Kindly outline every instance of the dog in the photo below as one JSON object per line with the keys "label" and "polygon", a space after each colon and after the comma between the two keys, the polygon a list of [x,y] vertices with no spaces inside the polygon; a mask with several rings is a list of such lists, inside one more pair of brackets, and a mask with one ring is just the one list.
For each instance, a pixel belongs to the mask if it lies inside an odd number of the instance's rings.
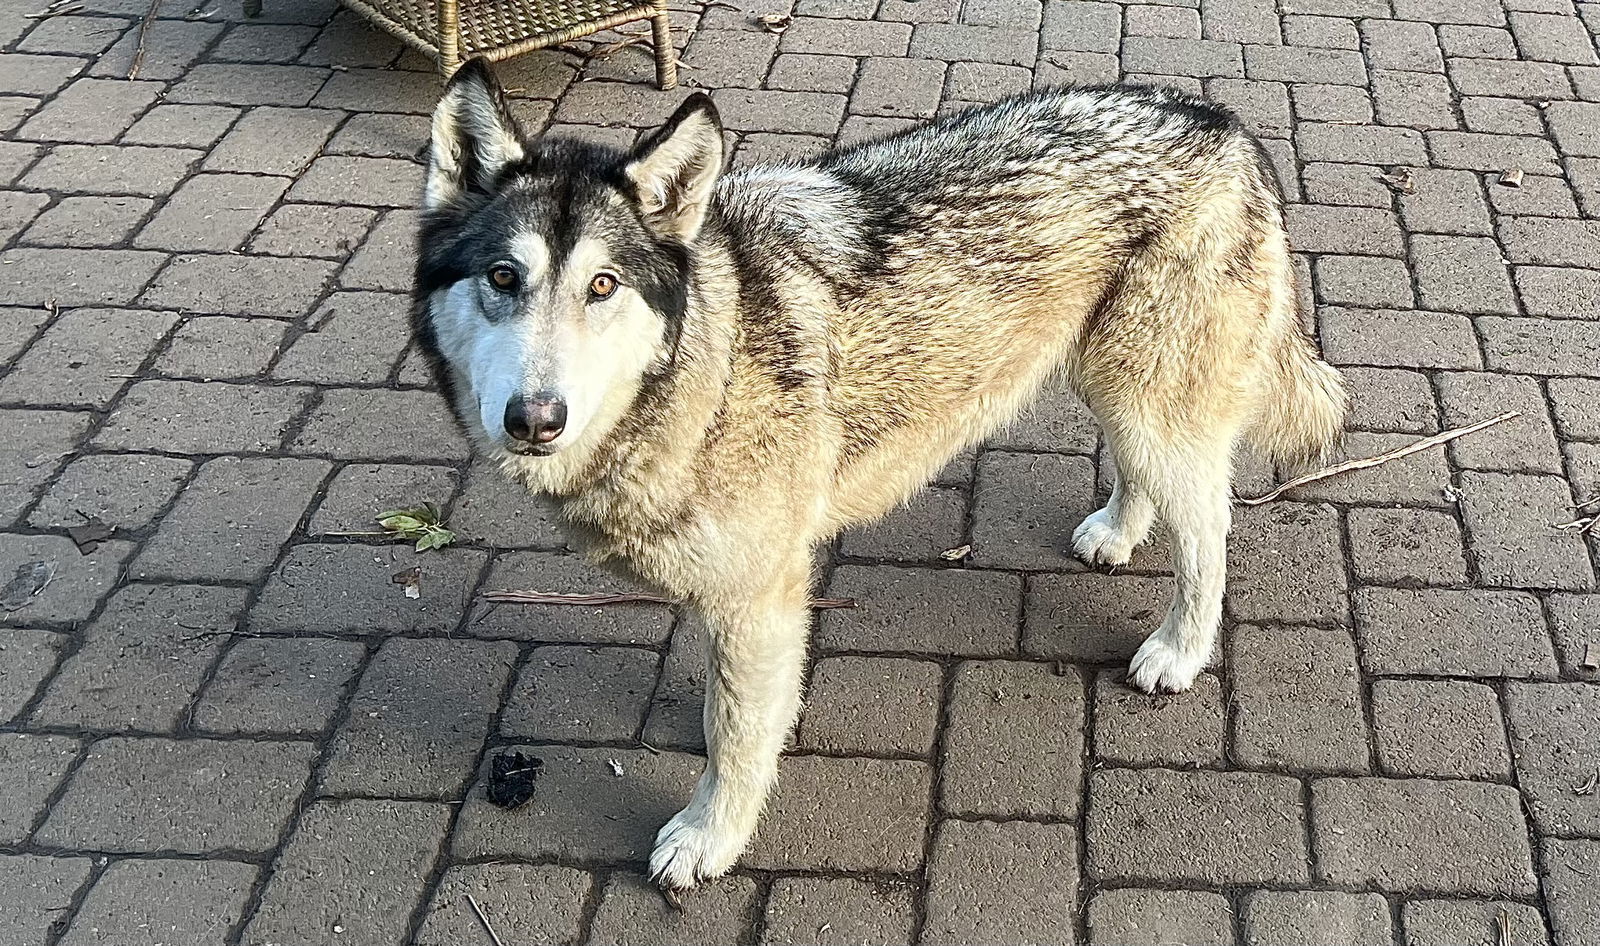
{"label": "dog", "polygon": [[707,628],[706,767],[689,803],[658,832],[649,867],[658,883],[678,889],[727,872],[751,839],[800,704],[815,549],[844,529],[877,519],[913,494],[957,453],[1006,424],[1051,378],[1062,375],[1098,418],[1118,474],[1108,503],[1076,527],[1071,546],[1086,563],[1122,565],[1160,517],[1173,537],[1175,599],[1164,621],[1132,655],[1128,680],[1145,691],[1184,691],[1210,659],[1222,611],[1232,455],[1244,439],[1281,464],[1307,463],[1335,443],[1347,408],[1343,383],[1301,330],[1280,194],[1266,153],[1227,110],[1167,89],[1109,86],[1036,92],[812,158],[725,171],[723,132],[712,100],[697,93],[631,150],[523,136],[487,67],[474,60],[453,76],[432,118],[412,322],[450,407],[477,450],[553,503],[572,538],[593,559],[683,602]]}

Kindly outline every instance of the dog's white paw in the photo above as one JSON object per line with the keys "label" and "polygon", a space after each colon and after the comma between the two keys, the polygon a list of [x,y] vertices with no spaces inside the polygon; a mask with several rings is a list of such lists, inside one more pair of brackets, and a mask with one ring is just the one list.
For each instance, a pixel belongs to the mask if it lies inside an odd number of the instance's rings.
{"label": "dog's white paw", "polygon": [[731,868],[743,849],[746,839],[731,832],[711,830],[705,826],[700,811],[693,804],[673,817],[658,832],[649,864],[651,878],[657,883],[673,889],[689,888],[702,881],[721,876]]}
{"label": "dog's white paw", "polygon": [[1145,640],[1132,658],[1127,678],[1130,686],[1148,693],[1177,693],[1189,689],[1207,662],[1207,654],[1187,654],[1173,647],[1158,632]]}
{"label": "dog's white paw", "polygon": [[1073,536],[1073,548],[1076,555],[1085,563],[1113,566],[1128,564],[1137,543],[1125,533],[1106,508],[1101,508],[1084,519],[1075,530]]}

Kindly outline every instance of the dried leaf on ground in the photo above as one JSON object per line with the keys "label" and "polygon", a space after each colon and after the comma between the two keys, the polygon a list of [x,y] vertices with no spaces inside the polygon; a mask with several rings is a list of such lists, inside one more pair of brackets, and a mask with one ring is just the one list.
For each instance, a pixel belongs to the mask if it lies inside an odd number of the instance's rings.
{"label": "dried leaf on ground", "polygon": [[502,752],[491,759],[489,780],[486,789],[486,797],[489,802],[505,810],[512,810],[527,802],[534,793],[536,780],[543,765],[542,759],[517,752]]}
{"label": "dried leaf on ground", "polygon": [[1524,173],[1521,169],[1513,168],[1502,171],[1498,178],[1498,183],[1504,186],[1514,188],[1520,188],[1523,183]]}
{"label": "dried leaf on ground", "polygon": [[1379,179],[1393,190],[1404,195],[1409,195],[1417,193],[1417,187],[1411,170],[1404,168],[1398,168],[1393,171],[1380,175]]}
{"label": "dried leaf on ground", "polygon": [[385,511],[377,515],[376,521],[384,529],[386,534],[416,542],[416,551],[423,552],[432,549],[441,549],[457,540],[456,534],[447,528],[438,504],[428,502],[415,507]]}
{"label": "dried leaf on ground", "polygon": [[27,605],[31,600],[45,589],[53,578],[56,567],[56,562],[35,561],[18,566],[13,578],[0,591],[0,608],[9,611],[17,610]]}
{"label": "dried leaf on ground", "polygon": [[970,556],[972,549],[972,545],[968,544],[954,548],[948,549],[941,553],[941,558],[946,561],[960,561]]}
{"label": "dried leaf on ground", "polygon": [[780,14],[764,14],[756,17],[756,21],[765,31],[776,34],[781,34],[789,28],[792,22],[792,16]]}
{"label": "dried leaf on ground", "polygon": [[405,596],[410,599],[420,598],[420,566],[415,566],[395,573],[391,577],[391,582],[403,587]]}
{"label": "dried leaf on ground", "polygon": [[101,543],[110,539],[116,531],[114,527],[94,517],[85,517],[85,522],[81,525],[66,528],[67,535],[75,544],[81,554],[87,555],[95,551]]}

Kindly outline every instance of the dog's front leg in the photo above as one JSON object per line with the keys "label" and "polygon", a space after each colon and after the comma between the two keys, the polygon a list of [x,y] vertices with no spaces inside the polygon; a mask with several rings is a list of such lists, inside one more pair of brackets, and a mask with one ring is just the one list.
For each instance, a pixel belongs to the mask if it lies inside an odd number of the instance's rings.
{"label": "dog's front leg", "polygon": [[809,613],[807,605],[808,575],[768,588],[753,601],[702,603],[695,608],[707,629],[707,689],[703,720],[708,752],[707,766],[688,805],[660,830],[650,862],[651,875],[662,885],[680,889],[725,873],[747,847],[776,775],[779,755],[798,714]]}

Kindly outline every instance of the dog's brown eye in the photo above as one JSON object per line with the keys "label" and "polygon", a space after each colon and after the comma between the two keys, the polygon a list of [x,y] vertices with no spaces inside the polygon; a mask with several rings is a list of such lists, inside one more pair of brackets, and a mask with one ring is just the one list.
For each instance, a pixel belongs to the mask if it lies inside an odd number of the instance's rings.
{"label": "dog's brown eye", "polygon": [[520,280],[516,271],[509,266],[495,266],[489,270],[488,276],[491,282],[497,289],[508,292],[513,291],[517,288]]}
{"label": "dog's brown eye", "polygon": [[600,273],[591,280],[590,291],[593,297],[597,299],[605,299],[611,296],[616,290],[618,283],[615,277],[606,273]]}

